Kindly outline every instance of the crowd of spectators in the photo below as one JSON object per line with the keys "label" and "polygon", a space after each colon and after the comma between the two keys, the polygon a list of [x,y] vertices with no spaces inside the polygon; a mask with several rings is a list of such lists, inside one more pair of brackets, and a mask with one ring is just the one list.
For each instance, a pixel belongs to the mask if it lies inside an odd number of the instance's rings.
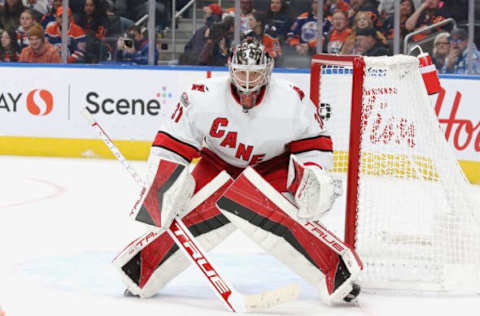
{"label": "crowd of spectators", "polygon": [[[62,55],[62,21],[66,18],[68,27],[66,44],[67,63],[85,63],[116,62],[142,64],[148,64],[148,44],[144,36],[145,30],[134,23],[147,14],[148,8],[148,1],[138,0],[71,0],[69,9],[63,10],[61,0],[6,0],[0,7],[0,32],[2,36],[2,42],[0,46],[0,62],[13,62],[17,61],[28,62],[56,63],[62,61],[56,57]],[[158,20],[158,28],[161,29],[169,23],[170,0],[157,0],[156,16]],[[57,53],[53,54],[52,46]],[[158,50],[155,55],[158,59]]]}
{"label": "crowd of spectators", "polygon": [[[268,6],[262,5],[259,1],[240,0],[241,37],[255,37],[262,40],[268,51],[276,61],[276,66],[285,67],[307,66],[310,57],[318,51],[318,41],[321,40],[321,50],[325,53],[346,55],[355,54],[367,56],[393,55],[394,25],[394,0],[325,0],[323,10],[323,24],[321,28],[321,36],[318,36],[317,16],[318,0],[268,0]],[[445,73],[466,73],[466,66],[468,37],[465,28],[467,20],[467,0],[400,0],[400,42],[403,46],[403,40],[408,33],[415,32],[419,34],[412,36],[412,46],[417,43],[422,44],[424,49],[431,54],[440,72]],[[205,53],[205,48],[215,42],[219,43],[233,36],[233,30],[220,37],[208,37],[209,31],[223,24],[225,20],[211,23],[208,19],[185,47],[185,52],[180,59],[180,64],[201,65],[225,65],[226,59],[225,54],[221,52],[217,56],[210,54],[210,59],[184,58],[188,56],[200,56]],[[458,28],[453,29],[454,23],[448,23],[433,29],[418,32],[426,27],[453,17]],[[234,8],[217,8],[217,17],[221,15],[224,19],[235,14]],[[475,45],[472,56],[473,72],[479,73],[480,69],[477,65],[480,54]],[[304,11],[297,11],[304,4]],[[229,51],[224,48],[223,52]]]}
{"label": "crowd of spectators", "polygon": [[[80,63],[116,62],[142,64],[148,64],[148,44],[145,28],[136,24],[148,11],[148,0],[70,0],[70,8],[63,10],[61,0],[5,0],[4,4],[0,6],[0,31],[1,37],[0,62],[57,62],[62,52],[62,20],[68,18],[67,63]],[[317,27],[318,0],[240,0],[240,37],[254,37],[262,41],[278,67],[305,67],[310,58],[319,49],[326,53],[347,55],[356,54],[367,56],[391,55],[394,37],[394,10],[395,0],[323,0],[323,26]],[[468,56],[468,33],[465,28],[467,20],[467,0],[400,0],[400,44],[406,35],[452,17],[458,26],[453,30],[451,23],[419,33],[412,37],[413,43],[427,43],[425,50],[430,53],[439,71],[443,73],[467,73],[466,61]],[[178,60],[179,64],[224,66],[227,61],[234,35],[235,7],[223,7],[210,0],[204,7],[204,24],[195,31]],[[171,24],[171,0],[156,0],[155,14],[157,33],[166,30]],[[480,54],[475,45],[472,55],[472,69],[474,73],[480,73]],[[177,8],[181,8],[189,0],[176,0]],[[159,55],[159,47],[155,47],[155,62]]]}

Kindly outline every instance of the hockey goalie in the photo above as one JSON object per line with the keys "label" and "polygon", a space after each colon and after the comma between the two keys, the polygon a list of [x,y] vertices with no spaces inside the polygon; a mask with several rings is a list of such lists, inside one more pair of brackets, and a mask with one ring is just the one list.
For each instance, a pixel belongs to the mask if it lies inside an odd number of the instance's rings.
{"label": "hockey goalie", "polygon": [[[167,124],[163,126],[154,139],[149,159],[149,178],[141,200],[136,203],[131,215],[138,221],[145,223],[151,229],[148,233],[129,244],[114,260],[126,286],[126,294],[146,298],[155,294],[168,282],[188,267],[189,263],[166,231],[175,216],[179,216],[202,246],[207,250],[214,248],[237,228],[249,234],[259,232],[253,240],[303,278],[319,291],[321,299],[328,304],[350,302],[361,292],[355,281],[363,266],[354,252],[324,228],[317,220],[330,209],[340,191],[328,173],[333,157],[331,140],[315,107],[301,89],[286,81],[271,78],[273,63],[262,44],[255,39],[247,38],[235,47],[229,60],[230,76],[205,80],[191,85],[184,91]],[[190,165],[191,160],[199,157],[199,163]]]}

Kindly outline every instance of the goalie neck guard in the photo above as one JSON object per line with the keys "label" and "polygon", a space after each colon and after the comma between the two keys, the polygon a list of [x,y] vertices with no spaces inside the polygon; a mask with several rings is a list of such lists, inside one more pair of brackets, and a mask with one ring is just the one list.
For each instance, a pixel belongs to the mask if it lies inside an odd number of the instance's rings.
{"label": "goalie neck guard", "polygon": [[272,71],[274,63],[273,59],[267,53],[264,46],[257,40],[253,38],[248,37],[234,48],[228,64],[230,73],[231,81],[238,94],[240,102],[245,112],[255,106],[262,88],[267,86],[270,81]]}

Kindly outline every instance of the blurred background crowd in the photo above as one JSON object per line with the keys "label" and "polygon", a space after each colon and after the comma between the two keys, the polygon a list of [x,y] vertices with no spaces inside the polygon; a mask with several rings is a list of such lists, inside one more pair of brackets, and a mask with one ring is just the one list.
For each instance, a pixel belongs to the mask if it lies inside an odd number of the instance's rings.
{"label": "blurred background crowd", "polygon": [[468,74],[480,74],[480,52],[476,49],[480,39],[480,0],[261,0],[66,0],[0,0],[0,62],[155,64],[225,66],[232,43],[246,37],[255,37],[262,41],[278,67],[308,68],[312,54],[320,52],[334,54],[374,56],[392,55],[396,53],[417,54],[423,51],[430,53],[439,73]]}

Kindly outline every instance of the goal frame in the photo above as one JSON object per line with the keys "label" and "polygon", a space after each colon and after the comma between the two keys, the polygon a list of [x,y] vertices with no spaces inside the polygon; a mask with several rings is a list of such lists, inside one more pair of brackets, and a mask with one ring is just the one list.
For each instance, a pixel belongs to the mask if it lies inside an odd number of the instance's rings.
{"label": "goal frame", "polygon": [[363,95],[363,87],[365,71],[365,62],[362,56],[343,56],[324,54],[317,54],[312,57],[311,67],[310,90],[310,97],[315,106],[319,107],[320,98],[321,66],[326,65],[352,66],[353,70],[352,79],[351,108],[349,143],[348,164],[347,183],[345,213],[345,231],[344,242],[355,249],[356,222],[357,214],[359,172],[360,164],[360,148],[362,135],[361,122]]}

